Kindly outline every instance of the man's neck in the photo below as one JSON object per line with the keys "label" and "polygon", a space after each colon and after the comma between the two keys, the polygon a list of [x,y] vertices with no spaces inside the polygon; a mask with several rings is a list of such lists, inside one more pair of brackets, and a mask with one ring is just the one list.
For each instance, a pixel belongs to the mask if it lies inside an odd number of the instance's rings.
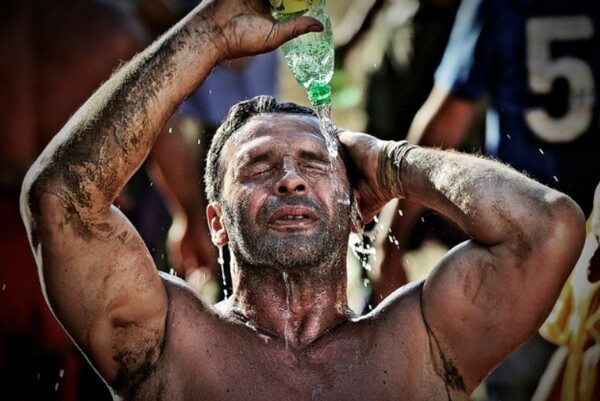
{"label": "man's neck", "polygon": [[239,268],[235,277],[233,293],[227,304],[228,313],[233,317],[242,320],[262,333],[285,341],[286,346],[297,348],[310,344],[332,328],[354,316],[347,303],[346,284],[346,268],[343,266],[339,268],[277,270],[273,269],[266,273],[256,274],[255,268]]}

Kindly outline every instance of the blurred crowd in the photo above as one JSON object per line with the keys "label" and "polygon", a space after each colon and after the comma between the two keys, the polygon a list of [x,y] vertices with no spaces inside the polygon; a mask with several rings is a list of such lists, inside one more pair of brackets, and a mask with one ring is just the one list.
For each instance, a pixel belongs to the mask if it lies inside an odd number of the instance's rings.
{"label": "blurred crowd", "polygon": [[[336,41],[336,71],[333,82],[335,124],[368,133],[387,140],[407,139],[419,145],[452,148],[490,155],[575,198],[588,218],[588,237],[581,256],[556,306],[538,334],[492,373],[472,398],[493,401],[546,400],[599,401],[600,327],[599,319],[600,287],[600,172],[595,157],[600,151],[599,95],[595,85],[600,84],[600,5],[591,0],[381,0],[359,1],[327,0],[327,10],[332,16]],[[4,84],[0,97],[0,315],[0,400],[31,400],[90,401],[111,399],[108,391],[57,322],[45,302],[36,267],[19,212],[19,190],[25,173],[38,154],[94,90],[118,68],[196,6],[199,0],[6,0],[0,3],[0,78]],[[117,203],[139,230],[160,269],[183,277],[212,303],[224,298],[231,289],[226,250],[220,258],[210,239],[204,215],[203,163],[212,136],[233,103],[265,93],[308,105],[307,99],[282,64],[277,51],[220,65],[167,122],[146,164],[132,179]],[[351,239],[362,245],[351,255],[350,298],[356,311],[365,313],[400,286],[425,276],[445,251],[466,238],[442,217],[401,200],[389,205],[360,238]]]}

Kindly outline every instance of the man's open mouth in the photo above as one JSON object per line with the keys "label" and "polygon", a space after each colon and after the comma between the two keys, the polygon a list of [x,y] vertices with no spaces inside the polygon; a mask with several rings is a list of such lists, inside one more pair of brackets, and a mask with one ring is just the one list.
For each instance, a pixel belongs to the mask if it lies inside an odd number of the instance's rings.
{"label": "man's open mouth", "polygon": [[316,224],[318,217],[314,210],[303,206],[285,206],[278,209],[269,217],[268,222],[269,226],[277,228],[278,227],[289,229],[292,228],[308,228]]}

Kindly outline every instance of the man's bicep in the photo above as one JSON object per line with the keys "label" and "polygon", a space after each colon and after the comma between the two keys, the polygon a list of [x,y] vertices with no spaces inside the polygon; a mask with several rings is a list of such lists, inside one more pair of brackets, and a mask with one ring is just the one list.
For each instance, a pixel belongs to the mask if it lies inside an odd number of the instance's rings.
{"label": "man's bicep", "polygon": [[[80,216],[74,208],[65,208],[65,202],[53,194],[46,194],[41,197],[39,219],[33,226],[32,239],[34,246],[39,243],[37,251],[38,263],[41,268],[43,286],[52,309],[67,331],[90,358],[103,376],[110,382],[116,379],[117,372],[136,368],[137,358],[124,356],[130,354],[144,354],[137,346],[141,343],[147,348],[158,348],[164,334],[164,323],[167,307],[166,292],[146,247],[134,228],[116,208],[112,208],[106,215],[93,218]],[[131,366],[121,366],[124,360]]]}
{"label": "man's bicep", "polygon": [[467,241],[453,249],[440,263],[427,279],[424,287],[422,304],[424,316],[435,352],[440,358],[439,364],[454,366],[464,383],[466,391],[472,391],[488,372],[517,347],[533,334],[543,319],[541,303],[536,294],[536,290],[528,277],[527,258],[521,264],[514,255],[504,249],[497,249],[481,246],[472,241]]}

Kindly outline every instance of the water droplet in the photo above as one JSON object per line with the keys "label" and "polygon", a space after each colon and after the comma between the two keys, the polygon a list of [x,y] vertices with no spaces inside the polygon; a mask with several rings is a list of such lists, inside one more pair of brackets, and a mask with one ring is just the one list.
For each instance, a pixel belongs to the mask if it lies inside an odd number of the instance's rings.
{"label": "water droplet", "polygon": [[2,289],[2,291],[4,291],[6,287],[6,284],[3,284]]}
{"label": "water droplet", "polygon": [[553,176],[553,178],[558,184],[559,180],[556,176]]}
{"label": "water droplet", "polygon": [[58,391],[59,385],[58,381],[57,383],[55,383],[54,391]]}
{"label": "water droplet", "polygon": [[400,209],[398,209],[398,213],[402,218],[403,214],[403,211]]}
{"label": "water droplet", "polygon": [[177,276],[177,273],[176,272],[172,267],[169,272],[170,275]]}
{"label": "water droplet", "polygon": [[150,184],[150,187],[153,187],[153,182],[150,182],[149,186]]}
{"label": "water droplet", "polygon": [[218,262],[221,268],[222,281],[224,297],[226,300],[228,297],[227,284],[226,280],[225,271],[225,262],[223,252],[223,248],[224,247],[220,246],[218,247],[219,251]]}
{"label": "water droplet", "polygon": [[512,139],[511,135],[509,134],[507,134],[507,137],[509,140]]}
{"label": "water droplet", "polygon": [[201,143],[201,141],[202,140],[198,139],[197,143],[200,147]]}
{"label": "water droplet", "polygon": [[64,377],[64,369],[60,369],[59,372],[59,377],[62,378]]}
{"label": "water droplet", "polygon": [[171,126],[168,131],[170,133],[174,132],[173,131]]}
{"label": "water droplet", "polygon": [[540,148],[539,150],[540,154],[544,155],[544,151]]}

